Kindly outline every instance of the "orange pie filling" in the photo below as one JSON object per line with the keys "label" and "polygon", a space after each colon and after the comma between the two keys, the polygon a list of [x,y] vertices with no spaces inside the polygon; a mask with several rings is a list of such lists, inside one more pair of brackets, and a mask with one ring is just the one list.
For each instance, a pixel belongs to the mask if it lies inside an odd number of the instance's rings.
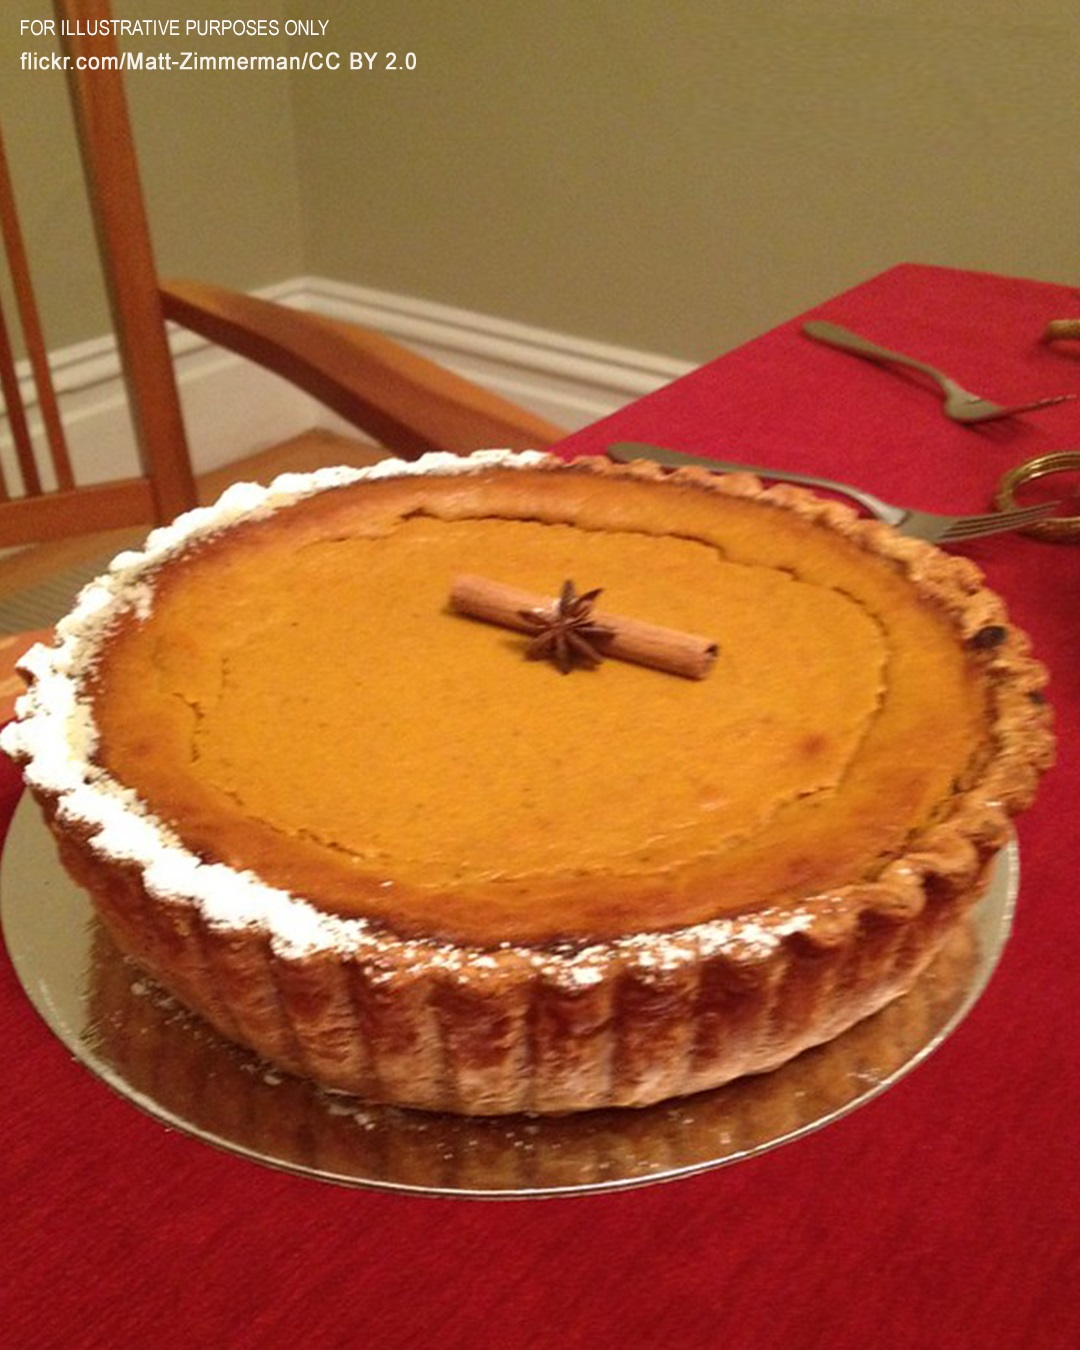
{"label": "orange pie filling", "polygon": [[[384,512],[379,498],[401,496],[395,486],[360,490],[331,528],[307,538],[304,516],[233,531],[160,581],[152,614],[113,641],[101,666],[96,710],[103,764],[200,853],[319,901],[341,915],[373,917],[396,931],[480,943],[609,937],[633,928],[673,928],[721,914],[786,903],[810,891],[874,876],[944,804],[986,736],[986,694],[944,616],[923,605],[896,606],[897,582],[885,564],[865,559],[845,568],[829,537],[813,552],[798,519],[777,511],[778,562],[739,544],[747,502],[724,498],[702,527],[651,516],[580,523],[515,516],[484,499],[428,493],[421,510],[407,497]],[[565,676],[548,663],[524,660],[524,638],[452,613],[446,602],[453,577],[461,572],[486,574],[550,595],[565,577],[603,587],[605,608],[716,637],[719,659],[707,679],[691,681],[616,660]]]}

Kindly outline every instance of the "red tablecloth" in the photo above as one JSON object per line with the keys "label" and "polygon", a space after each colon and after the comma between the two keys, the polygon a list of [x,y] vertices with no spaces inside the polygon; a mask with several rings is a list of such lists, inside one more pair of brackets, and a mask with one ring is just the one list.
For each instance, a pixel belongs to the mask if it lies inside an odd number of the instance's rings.
{"label": "red tablecloth", "polygon": [[[1078,1195],[1080,1084],[1074,1033],[1080,1001],[1080,917],[1069,841],[1077,789],[1080,549],[1003,536],[969,547],[1052,669],[1061,761],[1020,830],[1022,886],[1015,932],[988,991],[951,1040],[893,1090],[827,1129],[761,1156],[687,1181],[619,1194],[519,1203],[436,1200],[338,1188],[245,1163],[159,1126],[89,1076],[51,1036],[22,994],[5,956],[0,972],[3,1035],[1,1334],[10,1347],[426,1346],[467,1347],[961,1347],[1072,1350],[1080,1343]],[[981,507],[1001,470],[1025,456],[1080,445],[1080,404],[975,431],[946,423],[932,394],[900,377],[806,341],[793,324],[783,326],[566,441],[566,451],[597,451],[613,439],[647,439],[758,462],[825,470],[928,508]],[[904,265],[822,305],[817,312],[938,361],[976,388],[1004,398],[1080,389],[1078,356],[1037,342],[1047,319],[1078,312],[1077,292],[1044,284]],[[5,820],[19,793],[13,770],[0,761],[0,802]]]}

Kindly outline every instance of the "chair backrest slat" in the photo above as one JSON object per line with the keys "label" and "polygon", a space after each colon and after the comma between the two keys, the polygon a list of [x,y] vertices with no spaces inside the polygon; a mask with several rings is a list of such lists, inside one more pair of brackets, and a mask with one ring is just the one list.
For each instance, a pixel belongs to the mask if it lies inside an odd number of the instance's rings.
{"label": "chair backrest slat", "polygon": [[[30,477],[36,477],[37,471],[32,442],[23,404],[17,371],[5,314],[0,305],[0,383],[9,429],[23,477],[27,478],[27,464],[31,471]],[[0,464],[0,502],[10,500],[3,466]]]}
{"label": "chair backrest slat", "polygon": [[123,84],[106,0],[56,0],[55,11],[69,22],[62,26],[71,98],[117,339],[121,348],[134,427],[145,471],[151,478],[161,519],[169,519],[187,508],[195,497],[186,437],[165,326],[150,233]]}
{"label": "chair backrest slat", "polygon": [[[34,379],[58,487],[69,488],[74,485],[66,443],[52,382],[4,141],[0,134],[0,231],[24,341]],[[41,493],[41,481],[20,392],[11,336],[5,316],[2,321],[3,392],[24,489],[29,496]]]}

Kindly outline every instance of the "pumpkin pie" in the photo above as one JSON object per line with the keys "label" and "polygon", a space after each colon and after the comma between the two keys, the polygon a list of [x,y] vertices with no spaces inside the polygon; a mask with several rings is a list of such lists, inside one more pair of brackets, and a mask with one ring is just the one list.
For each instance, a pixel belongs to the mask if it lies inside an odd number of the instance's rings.
{"label": "pumpkin pie", "polygon": [[[83,592],[52,647],[36,646],[23,663],[29,688],[2,740],[44,808],[62,856],[122,950],[222,1033],[290,1072],[374,1102],[468,1114],[547,1113],[650,1103],[770,1069],[846,1029],[907,991],[982,894],[991,863],[1053,754],[1043,671],[974,566],[807,492],[750,478],[486,451],[281,478],[268,488],[244,485],[154,535]],[[480,575],[551,599],[528,623],[552,622],[563,583],[601,592],[605,612],[703,637],[716,657],[699,679],[616,658],[550,663],[530,635],[464,616],[447,600],[459,576]]]}

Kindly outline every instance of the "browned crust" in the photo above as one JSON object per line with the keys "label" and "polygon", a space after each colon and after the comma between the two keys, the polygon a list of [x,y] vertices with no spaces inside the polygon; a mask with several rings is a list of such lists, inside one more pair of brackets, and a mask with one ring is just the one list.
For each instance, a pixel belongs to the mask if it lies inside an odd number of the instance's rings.
{"label": "browned crust", "polygon": [[982,880],[961,892],[929,887],[918,913],[870,911],[786,937],[778,945],[737,943],[668,969],[610,949],[600,978],[579,985],[565,981],[554,968],[535,968],[514,952],[483,965],[407,964],[388,948],[377,961],[325,953],[296,959],[274,955],[266,933],[216,930],[193,904],[164,904],[147,895],[138,870],[106,863],[53,821],[63,863],[87,890],[118,947],[225,1035],[287,1070],[373,1102],[468,1114],[555,1113],[609,1106],[638,1106],[711,1088],[748,1073],[764,1072],[835,1036],[909,989],[982,892]]}
{"label": "browned crust", "polygon": [[971,921],[959,927],[909,993],[838,1038],[764,1076],[745,1077],[713,1091],[652,1109],[590,1112],[559,1116],[467,1118],[382,1108],[323,1092],[309,1082],[275,1073],[211,1035],[194,1017],[184,1017],[172,999],[155,990],[99,930],[91,952],[90,998],[96,1048],[131,1087],[208,1135],[255,1147],[268,1156],[326,1174],[432,1189],[512,1193],[556,1187],[609,1186],[618,1174],[644,1179],[717,1161],[718,1143],[728,1157],[740,1156],[812,1126],[862,1099],[928,1047],[963,1005],[978,967],[978,938]]}
{"label": "browned crust", "polygon": [[[774,1067],[809,1046],[829,1039],[908,989],[982,892],[988,867],[1053,756],[1043,671],[974,566],[795,487],[768,488],[747,474],[719,477],[688,469],[675,476],[704,489],[754,498],[829,526],[867,550],[893,560],[923,596],[946,611],[989,679],[992,697],[991,745],[980,776],[958,793],[950,811],[875,880],[808,897],[793,911],[768,912],[668,934],[595,944],[586,952],[551,952],[517,946],[487,950],[382,938],[348,952],[280,952],[266,930],[212,925],[193,899],[159,899],[147,891],[141,866],[100,854],[92,832],[57,807],[57,796],[38,786],[65,864],[90,894],[119,946],[218,1029],[290,1071],[377,1102],[475,1114],[572,1111],[610,1105],[644,1105]],[[652,465],[618,467],[588,459],[568,471],[660,479]]]}

